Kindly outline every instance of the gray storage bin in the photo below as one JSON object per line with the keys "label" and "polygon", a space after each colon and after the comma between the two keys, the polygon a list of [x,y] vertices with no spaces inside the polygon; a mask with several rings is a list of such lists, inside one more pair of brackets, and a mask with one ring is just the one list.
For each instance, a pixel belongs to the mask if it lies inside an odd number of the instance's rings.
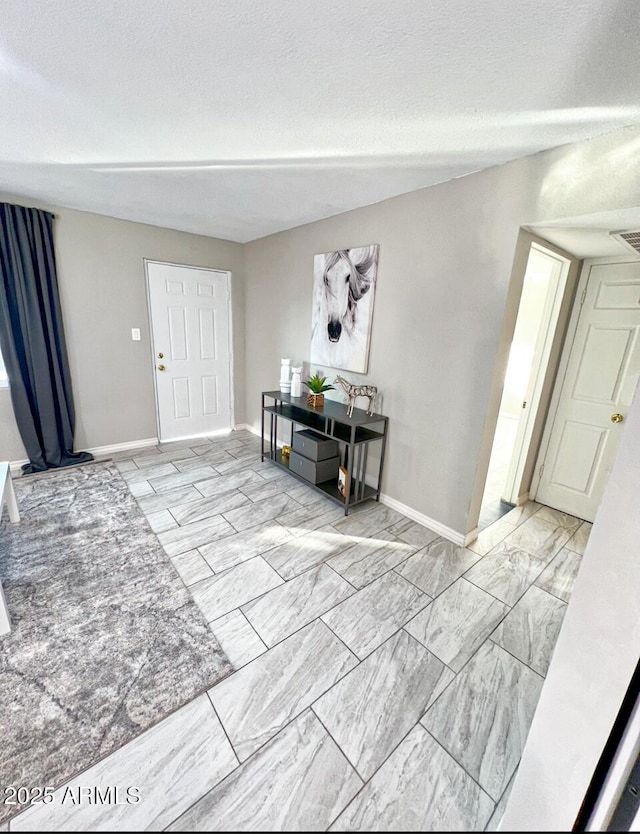
{"label": "gray storage bin", "polygon": [[292,450],[289,459],[289,469],[310,482],[316,484],[331,480],[337,480],[339,465],[339,457],[334,457],[318,461],[311,460],[303,456]]}
{"label": "gray storage bin", "polygon": [[292,449],[307,458],[314,461],[320,461],[338,456],[338,445],[336,441],[325,437],[310,430],[294,431],[292,445]]}

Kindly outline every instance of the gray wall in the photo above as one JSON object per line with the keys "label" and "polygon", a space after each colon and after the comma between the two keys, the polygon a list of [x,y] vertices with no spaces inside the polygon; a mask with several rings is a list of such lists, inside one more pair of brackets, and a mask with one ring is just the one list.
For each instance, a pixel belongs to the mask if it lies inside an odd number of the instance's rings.
{"label": "gray wall", "polygon": [[636,128],[529,157],[246,244],[246,388],[248,422],[259,426],[259,391],[277,387],[280,356],[290,356],[298,361],[309,359],[313,254],[376,242],[381,245],[368,376],[351,378],[377,384],[383,393],[383,410],[390,418],[388,455],[383,490],[393,498],[459,532],[466,532],[475,524],[474,512],[482,491],[503,381],[495,369],[504,367],[519,302],[519,290],[508,292],[520,226],[635,205],[640,201],[640,177],[635,160],[640,144],[640,129]]}
{"label": "gray wall", "polygon": [[[44,206],[27,199],[0,194],[1,201],[48,208],[55,213],[55,244],[61,298],[77,413],[76,448],[96,447],[154,437],[157,433],[143,258],[232,271],[232,295],[234,342],[235,422],[244,423],[244,299],[242,246],[231,242],[60,208]],[[8,390],[0,388],[0,460],[20,460],[26,457],[15,423]],[[138,343],[131,340],[131,327],[140,327],[143,337]]]}

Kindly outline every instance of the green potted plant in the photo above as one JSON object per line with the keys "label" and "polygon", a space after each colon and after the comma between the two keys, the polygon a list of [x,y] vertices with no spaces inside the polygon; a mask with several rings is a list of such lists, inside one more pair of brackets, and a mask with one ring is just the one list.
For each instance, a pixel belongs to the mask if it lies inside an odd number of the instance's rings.
{"label": "green potted plant", "polygon": [[317,372],[302,383],[310,390],[307,396],[307,404],[309,408],[322,408],[324,404],[324,392],[330,390],[334,390],[334,386],[325,384],[327,379],[326,377],[322,377]]}

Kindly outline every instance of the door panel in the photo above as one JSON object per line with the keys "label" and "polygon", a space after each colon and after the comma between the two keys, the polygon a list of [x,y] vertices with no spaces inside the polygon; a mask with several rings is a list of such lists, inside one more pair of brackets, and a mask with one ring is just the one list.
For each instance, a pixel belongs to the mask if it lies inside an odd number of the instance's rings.
{"label": "door panel", "polygon": [[597,300],[596,298],[595,308],[600,310],[611,309],[636,309],[638,301],[640,297],[640,281],[634,281],[632,280],[627,283],[603,280],[599,286]]}
{"label": "door panel", "polygon": [[205,414],[217,414],[218,409],[217,404],[218,400],[217,391],[217,378],[215,377],[209,376],[202,379],[203,397],[203,410]]}
{"label": "door panel", "polygon": [[585,265],[580,292],[585,290],[573,341],[570,347],[556,412],[552,424],[542,466],[542,472],[535,497],[540,502],[593,522],[613,462],[622,426],[610,420],[615,413],[626,417],[640,373],[640,262],[635,262]]}
{"label": "door panel", "polygon": [[174,416],[176,420],[191,417],[191,403],[189,378],[182,378],[175,378],[172,380],[173,388],[173,396]]}
{"label": "door panel", "polygon": [[196,436],[231,428],[230,306],[229,302],[228,273],[148,262],[147,266],[154,355],[154,367],[160,439],[165,440]]}
{"label": "door panel", "polygon": [[170,356],[172,360],[187,360],[187,341],[186,332],[185,309],[182,307],[169,307],[167,311],[168,315],[169,334]]}
{"label": "door panel", "polygon": [[216,340],[215,311],[211,310],[201,310],[199,312],[200,347],[200,359],[207,359],[216,360]]}
{"label": "door panel", "polygon": [[590,425],[583,424],[568,420],[564,424],[562,437],[558,445],[556,457],[552,464],[549,480],[552,485],[563,487],[585,495],[590,493],[593,486],[593,481],[609,430],[602,430]]}
{"label": "door panel", "polygon": [[620,385],[626,374],[628,356],[634,339],[634,330],[629,328],[609,328],[590,326],[587,332],[581,358],[577,365],[577,376],[573,394],[575,398],[591,402],[597,402],[609,405],[614,405],[619,394]]}

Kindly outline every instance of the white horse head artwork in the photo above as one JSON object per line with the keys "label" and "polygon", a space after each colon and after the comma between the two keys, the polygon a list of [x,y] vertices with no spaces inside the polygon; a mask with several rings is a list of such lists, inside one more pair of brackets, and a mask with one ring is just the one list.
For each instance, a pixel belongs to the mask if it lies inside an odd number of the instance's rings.
{"label": "white horse head artwork", "polygon": [[311,363],[366,374],[367,368],[379,245],[371,245],[316,255],[314,261],[314,278]]}

